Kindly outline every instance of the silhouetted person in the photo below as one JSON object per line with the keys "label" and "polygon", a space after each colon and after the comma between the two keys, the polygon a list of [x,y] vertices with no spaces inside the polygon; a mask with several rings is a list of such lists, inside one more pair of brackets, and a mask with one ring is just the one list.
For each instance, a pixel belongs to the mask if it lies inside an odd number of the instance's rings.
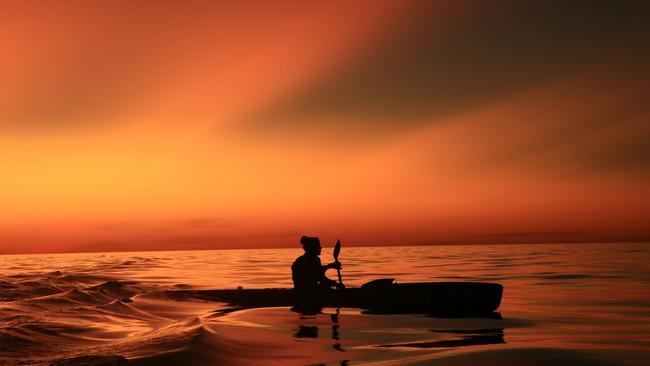
{"label": "silhouetted person", "polygon": [[319,237],[313,237],[303,236],[300,240],[305,253],[296,259],[292,265],[292,277],[295,289],[303,290],[330,289],[334,287],[338,288],[342,287],[339,283],[326,277],[324,272],[328,269],[341,269],[340,262],[333,262],[327,265],[322,265],[319,256],[322,250]]}

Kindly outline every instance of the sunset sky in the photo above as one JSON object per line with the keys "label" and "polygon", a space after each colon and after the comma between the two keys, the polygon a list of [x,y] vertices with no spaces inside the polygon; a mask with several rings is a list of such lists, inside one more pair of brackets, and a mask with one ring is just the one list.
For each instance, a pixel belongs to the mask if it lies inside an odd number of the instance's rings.
{"label": "sunset sky", "polygon": [[144,1],[3,1],[0,13],[0,253],[79,251],[192,249],[297,246],[299,235],[319,235],[326,245],[340,237],[344,245],[459,243],[650,241],[650,1]]}

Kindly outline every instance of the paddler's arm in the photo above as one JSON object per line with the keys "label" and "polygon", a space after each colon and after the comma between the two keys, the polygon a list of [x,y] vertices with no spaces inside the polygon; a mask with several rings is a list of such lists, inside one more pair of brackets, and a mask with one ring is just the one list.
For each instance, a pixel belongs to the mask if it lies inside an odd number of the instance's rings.
{"label": "paddler's arm", "polygon": [[342,269],[341,264],[338,260],[327,265],[322,266],[324,271],[328,269]]}
{"label": "paddler's arm", "polygon": [[322,270],[322,273],[320,281],[321,284],[325,284],[329,287],[342,288],[344,287],[336,281],[334,280],[329,279],[325,274],[326,270],[329,269],[340,269],[341,267],[341,263],[337,261],[331,263],[327,265],[323,265],[321,266]]}
{"label": "paddler's arm", "polygon": [[330,288],[343,288],[337,281],[327,278],[323,272],[323,275],[320,280],[321,285],[325,285]]}

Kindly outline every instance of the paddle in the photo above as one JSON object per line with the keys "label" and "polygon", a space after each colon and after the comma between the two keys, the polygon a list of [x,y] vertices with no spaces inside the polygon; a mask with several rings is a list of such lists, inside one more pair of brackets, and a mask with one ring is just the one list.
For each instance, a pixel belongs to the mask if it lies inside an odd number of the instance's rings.
{"label": "paddle", "polygon": [[[339,262],[338,259],[340,253],[341,247],[340,240],[337,239],[334,250],[333,255],[336,262]],[[339,282],[342,288],[344,289],[345,287],[342,281],[341,271],[340,268],[337,268],[337,271]]]}

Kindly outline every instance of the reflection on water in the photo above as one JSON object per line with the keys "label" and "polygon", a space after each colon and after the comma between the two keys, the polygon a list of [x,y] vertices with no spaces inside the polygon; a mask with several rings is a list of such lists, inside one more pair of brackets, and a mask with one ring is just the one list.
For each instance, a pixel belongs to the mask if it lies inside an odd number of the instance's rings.
{"label": "reflection on water", "polygon": [[[308,364],[307,360],[327,360],[331,363],[349,362],[353,364],[359,361],[372,359],[399,360],[406,364],[411,360],[434,357],[439,357],[441,352],[448,350],[459,351],[465,348],[483,349],[505,344],[505,329],[525,325],[497,317],[479,318],[437,318],[429,316],[396,314],[390,315],[369,315],[354,309],[344,309],[324,308],[321,313],[306,315],[288,311],[284,308],[267,308],[231,313],[221,319],[222,323],[234,328],[247,327],[254,330],[253,336],[276,349],[290,347],[294,348],[294,356],[305,360],[304,364]],[[235,338],[236,342],[245,342],[245,338]]]}
{"label": "reflection on water", "polygon": [[472,330],[461,330],[433,331],[445,335],[455,335],[460,333],[461,337],[457,339],[449,339],[427,342],[392,344],[380,345],[377,347],[401,347],[424,348],[442,348],[468,346],[506,343],[505,342],[503,329],[476,329]]}
{"label": "reflection on water", "polygon": [[318,334],[319,328],[316,326],[306,326],[300,325],[297,332],[295,333],[294,337],[299,338],[318,338]]}
{"label": "reflection on water", "polygon": [[[393,348],[397,347],[416,348],[444,348],[468,346],[496,344],[500,344],[505,343],[504,332],[504,328],[479,328],[475,329],[433,329],[429,331],[436,335],[437,340],[433,341],[375,345],[376,347]],[[299,324],[297,330],[293,336],[296,338],[319,338],[319,327],[311,324],[323,322],[318,320],[323,314],[321,309],[317,312],[310,311],[306,313],[299,312]],[[331,323],[331,339],[336,340],[333,344],[333,348],[339,351],[344,351],[341,342],[341,334],[339,322],[340,312],[340,308],[333,309],[334,313],[329,315]],[[503,319],[498,312],[494,316],[486,316],[485,319]],[[359,314],[367,314],[367,312],[362,312]],[[293,308],[292,311],[297,312]]]}
{"label": "reflection on water", "polygon": [[[338,341],[340,341],[339,320],[340,309],[335,309],[335,313],[330,315],[330,319],[332,323],[331,330],[331,339],[335,340],[332,348],[338,351],[345,352],[341,345]],[[319,330],[318,326],[303,325],[299,325],[298,331],[294,335],[295,338],[318,338]],[[301,323],[306,321],[308,324],[310,319],[317,319],[314,315],[318,315],[310,312],[309,316],[302,315],[298,318],[301,320]]]}
{"label": "reflection on water", "polygon": [[[340,364],[428,364],[431,360],[479,364],[530,363],[615,364],[645,365],[650,363],[650,246],[646,244],[596,244],[592,245],[532,245],[444,246],[377,248],[344,248],[341,254],[344,280],[351,287],[377,278],[394,277],[399,282],[436,281],[490,281],[504,284],[504,297],[499,310],[504,317],[447,319],[413,315],[376,315],[353,309],[322,309],[302,314],[281,308],[235,311],[223,304],[200,302],[175,302],[159,294],[167,289],[290,287],[290,265],[300,249],[116,253],[0,256],[0,364],[70,364],[71,358],[96,364],[111,361],[133,364],[265,365]],[[323,253],[324,261],[329,260],[327,247]]]}

